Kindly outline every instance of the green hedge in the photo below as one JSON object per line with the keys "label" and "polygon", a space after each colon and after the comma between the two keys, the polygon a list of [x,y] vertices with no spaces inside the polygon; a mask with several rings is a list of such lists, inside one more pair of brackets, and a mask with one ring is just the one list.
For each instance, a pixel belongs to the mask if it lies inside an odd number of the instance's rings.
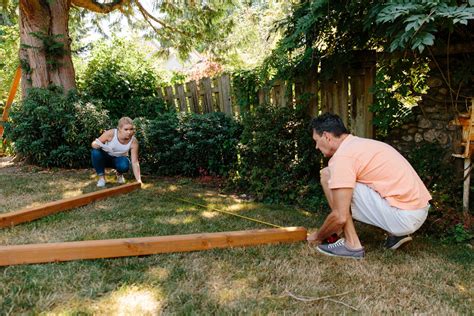
{"label": "green hedge", "polygon": [[108,116],[106,111],[100,110],[93,104],[83,102],[75,92],[71,92],[64,96],[60,88],[41,89],[36,88],[28,90],[28,96],[21,102],[11,109],[10,122],[6,125],[5,136],[8,140],[13,142],[15,152],[26,158],[31,163],[45,167],[68,167],[73,168],[90,166],[90,142],[97,137],[106,126],[110,125]]}
{"label": "green hedge", "polygon": [[172,112],[167,112],[158,115],[154,120],[140,119],[135,120],[137,127],[137,135],[140,145],[140,153],[145,171],[160,175],[176,175],[193,176],[204,175],[225,176],[233,169],[237,161],[237,146],[241,132],[241,127],[238,122],[222,113],[196,114],[183,114]]}
{"label": "green hedge", "polygon": [[92,57],[78,81],[81,91],[93,100],[101,100],[104,108],[108,110],[110,118],[115,121],[124,116],[135,117],[145,117],[152,119],[165,108],[165,104],[162,100],[157,98],[157,88],[161,82],[160,76],[156,72],[146,50],[135,41],[115,38],[111,41],[99,43],[91,52]]}
{"label": "green hedge", "polygon": [[319,173],[321,158],[320,153],[315,150],[309,123],[310,119],[305,113],[304,109],[277,108],[269,106],[258,106],[253,112],[245,114],[243,120],[243,132],[239,149],[240,162],[235,172],[234,181],[239,187],[254,195],[259,199],[271,202],[287,203],[298,202],[305,204],[319,205],[322,201],[319,180]]}

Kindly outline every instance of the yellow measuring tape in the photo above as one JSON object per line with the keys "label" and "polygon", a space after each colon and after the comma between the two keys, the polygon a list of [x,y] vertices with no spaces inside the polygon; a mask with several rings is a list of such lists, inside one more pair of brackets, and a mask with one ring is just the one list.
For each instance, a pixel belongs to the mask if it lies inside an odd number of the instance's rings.
{"label": "yellow measuring tape", "polygon": [[209,209],[222,213],[234,216],[248,220],[259,223],[278,228],[285,228],[282,226],[276,225],[271,223],[252,218],[245,216],[244,216],[230,212],[221,210],[216,208],[209,208],[208,206],[193,202],[184,199],[178,198],[174,198],[174,199],[191,204],[202,207],[203,208]]}

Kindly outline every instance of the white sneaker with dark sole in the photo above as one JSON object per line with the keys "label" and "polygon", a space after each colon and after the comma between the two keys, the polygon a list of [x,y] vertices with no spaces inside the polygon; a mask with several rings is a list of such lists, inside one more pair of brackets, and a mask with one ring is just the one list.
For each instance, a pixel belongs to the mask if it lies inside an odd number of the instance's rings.
{"label": "white sneaker with dark sole", "polygon": [[101,178],[103,177],[99,178],[98,182],[97,183],[97,187],[101,187],[99,188],[105,187],[106,183],[106,182],[105,178]]}

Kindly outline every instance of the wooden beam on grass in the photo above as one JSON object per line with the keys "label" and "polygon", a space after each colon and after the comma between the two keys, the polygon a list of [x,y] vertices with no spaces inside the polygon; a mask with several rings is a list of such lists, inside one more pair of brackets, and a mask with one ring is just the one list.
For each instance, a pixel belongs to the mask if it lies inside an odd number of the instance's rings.
{"label": "wooden beam on grass", "polygon": [[12,226],[22,223],[27,222],[60,212],[74,208],[86,205],[92,202],[113,196],[130,192],[141,187],[141,183],[131,183],[116,187],[102,190],[82,195],[48,203],[41,206],[0,214],[0,228]]}
{"label": "wooden beam on grass", "polygon": [[298,242],[306,239],[307,233],[306,229],[302,227],[287,227],[283,228],[209,233],[152,237],[118,239],[54,243],[0,246],[0,266],[54,262],[88,259],[107,258],[148,255],[162,253],[198,251],[219,248],[250,246],[266,244]]}

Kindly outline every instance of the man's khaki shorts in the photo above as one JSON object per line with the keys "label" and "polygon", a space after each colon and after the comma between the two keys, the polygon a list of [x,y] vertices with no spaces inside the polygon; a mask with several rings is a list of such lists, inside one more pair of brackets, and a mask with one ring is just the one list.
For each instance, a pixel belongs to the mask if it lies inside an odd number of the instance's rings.
{"label": "man's khaki shorts", "polygon": [[411,210],[403,210],[392,206],[373,189],[364,184],[356,183],[353,193],[353,197],[351,203],[352,217],[357,220],[368,224],[382,228],[390,234],[396,236],[402,236],[410,234],[419,229],[426,219],[430,205],[429,204],[425,207],[421,209]]}

